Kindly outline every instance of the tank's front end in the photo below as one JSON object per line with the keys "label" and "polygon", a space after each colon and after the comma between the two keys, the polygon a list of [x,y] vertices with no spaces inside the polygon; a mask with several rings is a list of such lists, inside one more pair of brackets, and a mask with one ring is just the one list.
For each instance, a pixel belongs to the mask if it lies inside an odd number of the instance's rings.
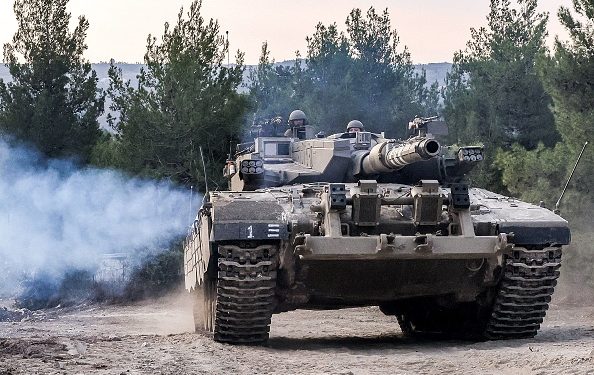
{"label": "tank's front end", "polygon": [[[436,181],[424,180],[416,186],[393,184],[380,184],[371,180],[350,184],[319,184],[315,186],[297,186],[288,202],[290,238],[281,254],[281,268],[279,272],[279,311],[295,308],[336,308],[367,305],[396,306],[415,300],[442,301],[445,305],[476,301],[481,298],[491,298],[505,271],[506,257],[512,256],[516,245],[544,249],[554,249],[569,241],[569,231],[564,220],[542,208],[517,202],[519,221],[512,223],[513,213],[507,212],[515,205],[506,197],[485,195],[484,191],[470,190],[464,184],[455,184],[443,189]],[[549,238],[532,238],[530,243],[518,243],[526,226],[539,227],[546,227],[547,233],[555,233]],[[532,217],[521,218],[520,212],[526,211],[526,206],[533,210]]]}

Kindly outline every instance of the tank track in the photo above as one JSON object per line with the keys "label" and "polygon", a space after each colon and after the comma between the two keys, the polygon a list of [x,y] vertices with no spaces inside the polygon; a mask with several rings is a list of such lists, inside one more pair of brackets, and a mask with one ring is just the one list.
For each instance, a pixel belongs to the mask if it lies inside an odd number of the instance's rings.
{"label": "tank track", "polygon": [[216,303],[213,332],[215,341],[237,344],[256,344],[264,342],[268,339],[272,313],[275,305],[275,292],[278,246],[269,244],[256,246],[256,244],[242,243],[243,244],[227,244],[218,246],[218,272],[216,292]]}
{"label": "tank track", "polygon": [[484,306],[479,303],[461,304],[449,309],[441,309],[434,305],[419,305],[412,309],[403,313],[396,314],[398,322],[405,336],[414,337],[431,336],[477,340],[489,339],[494,340],[530,338],[536,335],[545,316],[560,273],[561,247],[550,247],[542,249],[532,249],[528,247],[514,247],[510,254],[505,256],[499,281],[489,304]]}
{"label": "tank track", "polygon": [[485,337],[489,339],[507,339],[530,338],[536,335],[545,316],[560,273],[559,269],[561,265],[561,247],[550,247],[532,250],[525,247],[514,247],[510,255],[506,256],[501,279],[490,316],[485,331]]}

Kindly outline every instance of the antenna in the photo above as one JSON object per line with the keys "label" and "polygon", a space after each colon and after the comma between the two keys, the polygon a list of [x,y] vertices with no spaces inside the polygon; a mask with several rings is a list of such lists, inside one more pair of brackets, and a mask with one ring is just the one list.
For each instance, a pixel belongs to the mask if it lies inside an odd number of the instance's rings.
{"label": "antenna", "polygon": [[199,147],[200,151],[203,169],[204,178],[205,182],[205,195],[208,194],[209,190],[208,187],[208,180],[206,172],[205,161],[204,157],[203,152],[202,146]]}
{"label": "antenna", "polygon": [[580,153],[574,166],[568,179],[558,200],[555,205],[554,214],[559,214],[560,213],[559,206],[573,175],[576,169],[583,154],[585,149],[589,142],[587,141],[586,141]]}
{"label": "antenna", "polygon": [[189,210],[189,222],[192,222],[192,217],[193,209],[192,211],[193,195],[193,184],[191,187],[190,201]]}
{"label": "antenna", "polygon": [[230,67],[230,59],[229,42],[229,31],[226,31],[226,36],[227,52],[228,68]]}

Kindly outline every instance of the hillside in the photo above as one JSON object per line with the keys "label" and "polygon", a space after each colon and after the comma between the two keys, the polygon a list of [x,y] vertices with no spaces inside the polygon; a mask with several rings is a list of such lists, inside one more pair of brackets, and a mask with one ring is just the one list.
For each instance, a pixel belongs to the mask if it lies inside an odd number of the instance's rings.
{"label": "hillside", "polygon": [[[451,63],[443,62],[439,63],[419,64],[415,65],[415,72],[421,74],[423,70],[425,71],[428,85],[436,81],[438,82],[440,86],[444,85],[446,76],[451,68]],[[130,80],[134,86],[137,82],[136,76],[144,65],[142,64],[128,64],[122,63],[116,65],[122,69],[122,75],[125,80]],[[109,64],[105,63],[100,63],[96,64],[92,64],[92,68],[96,71],[99,79],[99,87],[105,90],[109,87],[109,81],[108,74]],[[12,78],[6,65],[0,65],[0,78],[5,82],[10,82]],[[99,119],[102,127],[107,128],[106,113]],[[276,64],[287,66],[292,65],[295,61],[283,61]],[[247,83],[247,78],[249,69],[255,66],[248,66],[244,75],[244,83]],[[106,105],[106,110],[109,106],[109,101]]]}
{"label": "hillside", "polygon": [[[438,81],[440,85],[444,85],[446,75],[451,68],[451,63],[442,62],[440,63],[419,64],[415,65],[415,71],[419,73],[424,69],[426,74],[428,84]],[[101,88],[106,88],[109,82],[107,72],[108,72],[109,64],[103,63],[92,64],[92,68],[97,72]],[[130,79],[134,81],[137,74],[144,65],[140,64],[116,64],[121,68],[125,79]],[[0,64],[0,78],[6,82],[12,81],[7,66]],[[293,61],[283,61],[276,64],[288,66],[293,65]],[[248,66],[248,69],[253,67],[255,66]]]}

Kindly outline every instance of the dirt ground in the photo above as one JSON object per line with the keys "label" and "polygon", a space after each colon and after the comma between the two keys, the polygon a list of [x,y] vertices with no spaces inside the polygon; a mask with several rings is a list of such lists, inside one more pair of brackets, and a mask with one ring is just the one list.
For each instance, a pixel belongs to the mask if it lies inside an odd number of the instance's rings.
{"label": "dirt ground", "polygon": [[207,337],[192,332],[191,305],[184,295],[126,306],[83,306],[72,310],[62,309],[46,311],[42,314],[22,316],[22,321],[0,323],[0,375],[25,374],[306,374],[532,374],[594,374],[594,307],[570,305],[558,297],[554,301],[540,333],[533,339],[487,342],[413,340],[404,338],[394,318],[384,316],[377,308],[364,308],[333,311],[295,311],[274,316],[268,345],[264,347],[229,346],[213,342]]}

